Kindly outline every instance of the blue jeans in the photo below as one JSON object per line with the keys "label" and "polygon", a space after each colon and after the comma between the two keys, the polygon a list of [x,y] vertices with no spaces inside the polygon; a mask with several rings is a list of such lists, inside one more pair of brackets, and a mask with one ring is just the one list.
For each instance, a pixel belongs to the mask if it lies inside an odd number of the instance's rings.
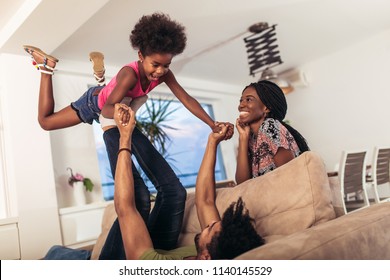
{"label": "blue jeans", "polygon": [[[155,148],[141,131],[135,128],[132,137],[132,151],[140,166],[156,188],[157,194],[155,204],[152,211],[150,213],[150,194],[148,189],[136,168],[132,165],[134,179],[135,197],[136,205],[148,228],[154,247],[155,248],[168,250],[176,248],[177,242],[181,229],[183,219],[186,196],[186,191],[177,176],[167,162]],[[108,235],[99,259],[126,259],[125,255],[123,245],[118,219],[116,219]],[[104,132],[103,136],[105,143],[114,179],[117,160],[117,153],[119,149],[119,130],[115,127]]]}
{"label": "blue jeans", "polygon": [[51,247],[43,259],[46,260],[89,260],[91,256],[91,251],[87,250],[75,249],[73,249],[58,245],[56,245]]}
{"label": "blue jeans", "polygon": [[98,106],[98,95],[95,95],[95,91],[101,90],[104,86],[96,86],[90,88],[76,101],[71,103],[71,108],[76,111],[76,112],[78,116],[82,122],[92,124],[93,120],[96,120],[98,123],[99,116],[101,111],[99,107]]}

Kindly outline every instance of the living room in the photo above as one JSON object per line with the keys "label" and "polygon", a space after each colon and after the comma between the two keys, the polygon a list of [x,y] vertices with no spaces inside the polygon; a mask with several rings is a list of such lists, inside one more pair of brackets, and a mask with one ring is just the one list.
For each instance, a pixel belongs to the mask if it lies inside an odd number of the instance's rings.
{"label": "living room", "polygon": [[[132,53],[128,41],[129,30],[140,15],[160,10],[186,25],[189,38],[187,51],[173,60],[172,68],[183,87],[199,101],[212,102],[216,120],[236,122],[238,100],[245,85],[259,78],[249,76],[245,46],[243,40],[247,27],[258,21],[267,21],[271,24],[277,24],[276,31],[283,64],[272,69],[280,73],[294,68],[301,76],[296,82],[294,91],[286,95],[288,105],[287,120],[307,138],[311,149],[322,157],[328,171],[333,171],[343,150],[366,149],[372,151],[375,146],[389,145],[390,135],[385,122],[390,116],[388,108],[390,98],[387,94],[390,56],[390,5],[384,1],[361,1],[358,6],[352,1],[331,1],[322,7],[322,1],[260,1],[249,1],[247,8],[232,2],[230,7],[225,1],[187,3],[190,7],[181,6],[174,1],[165,1],[164,6],[156,1],[124,3],[113,0],[94,1],[93,5],[76,1],[62,1],[58,3],[44,1],[6,1],[11,13],[2,18],[0,38],[1,84],[1,148],[3,179],[5,190],[1,189],[2,219],[16,223],[18,248],[9,258],[40,259],[52,245],[64,243],[59,214],[60,209],[72,207],[71,189],[67,188],[68,166],[89,176],[96,186],[88,199],[90,204],[103,202],[94,136],[91,126],[83,125],[51,132],[42,131],[37,121],[37,97],[39,85],[39,75],[31,66],[29,58],[22,49],[22,44],[35,44],[60,58],[58,70],[54,77],[57,106],[62,108],[80,96],[89,84],[94,84],[88,52],[99,48],[106,54],[106,76],[111,78],[123,64],[136,58],[136,53]],[[116,32],[124,39],[114,43],[104,40],[108,28],[117,28],[102,20],[130,8],[134,13],[121,21],[122,29]],[[222,152],[228,179],[234,179],[236,138],[222,144]],[[310,56],[319,46],[319,37],[323,37],[320,55]],[[163,95],[170,94],[169,88],[161,86],[157,92]],[[228,70],[236,72],[233,76],[226,74]],[[221,6],[229,6],[223,13]],[[230,28],[227,22],[235,22]],[[299,24],[290,29],[293,22]],[[124,45],[118,51],[116,45]],[[229,76],[225,80],[219,76]],[[57,23],[51,24],[49,19]]]}

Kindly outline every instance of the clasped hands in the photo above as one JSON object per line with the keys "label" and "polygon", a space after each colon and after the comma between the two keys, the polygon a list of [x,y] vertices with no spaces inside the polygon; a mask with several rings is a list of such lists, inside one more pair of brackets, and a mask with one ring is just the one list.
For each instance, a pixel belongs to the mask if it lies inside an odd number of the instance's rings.
{"label": "clasped hands", "polygon": [[[131,135],[135,127],[136,123],[135,117],[135,113],[130,107],[126,105],[121,103],[116,103],[114,109],[114,119],[122,136],[125,134]],[[222,140],[226,140],[231,139],[234,133],[234,125],[228,122],[218,122],[216,121],[212,130],[214,133],[225,134]],[[236,127],[240,134],[245,131],[249,130],[249,126],[244,126],[237,118]],[[222,128],[226,126],[226,130]]]}
{"label": "clasped hands", "polygon": [[135,127],[136,123],[135,116],[135,112],[128,106],[124,104],[118,103],[114,105],[114,119],[116,123],[119,130],[121,136],[126,137],[130,137]]}

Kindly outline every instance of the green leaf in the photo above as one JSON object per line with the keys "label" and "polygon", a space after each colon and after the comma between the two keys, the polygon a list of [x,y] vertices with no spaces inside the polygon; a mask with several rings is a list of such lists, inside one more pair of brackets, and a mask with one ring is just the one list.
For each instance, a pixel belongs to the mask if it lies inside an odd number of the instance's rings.
{"label": "green leaf", "polygon": [[180,108],[173,108],[170,106],[173,100],[165,100],[161,99],[156,99],[150,102],[150,101],[145,104],[145,111],[142,112],[142,114],[138,115],[136,125],[154,146],[159,146],[159,152],[163,155],[167,153],[167,143],[171,142],[171,140],[167,134],[163,129],[167,129],[178,130],[166,123],[169,121],[172,114]]}
{"label": "green leaf", "polygon": [[92,192],[92,191],[94,185],[90,179],[89,178],[85,178],[83,181],[83,183],[87,191]]}

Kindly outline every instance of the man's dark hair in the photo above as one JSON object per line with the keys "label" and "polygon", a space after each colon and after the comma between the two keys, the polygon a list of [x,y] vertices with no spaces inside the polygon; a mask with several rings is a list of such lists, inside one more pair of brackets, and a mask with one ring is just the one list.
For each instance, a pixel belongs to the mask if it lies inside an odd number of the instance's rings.
{"label": "man's dark hair", "polygon": [[253,224],[253,220],[249,215],[249,211],[246,209],[241,197],[237,201],[231,204],[224,213],[221,222],[221,231],[213,237],[211,241],[207,246],[211,259],[232,259],[252,249],[262,245],[266,242],[256,231]]}
{"label": "man's dark hair", "polygon": [[187,40],[184,26],[173,20],[172,21],[168,15],[161,13],[154,13],[154,14],[142,16],[135,26],[130,35],[130,41],[134,49],[137,49],[145,56],[156,53],[163,54],[169,54],[176,55],[182,53],[185,49]]}

